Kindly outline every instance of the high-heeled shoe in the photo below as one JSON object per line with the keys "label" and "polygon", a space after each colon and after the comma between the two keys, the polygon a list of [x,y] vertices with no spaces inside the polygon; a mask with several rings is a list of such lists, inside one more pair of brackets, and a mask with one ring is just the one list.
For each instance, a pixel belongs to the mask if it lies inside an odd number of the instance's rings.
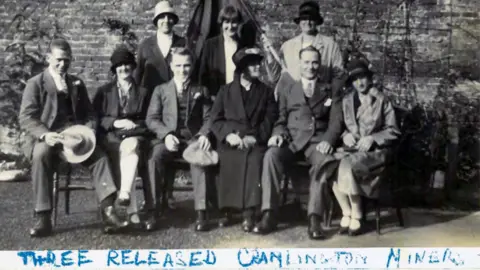
{"label": "high-heeled shoe", "polygon": [[119,206],[127,207],[129,206],[131,201],[130,196],[130,195],[128,192],[127,195],[128,193],[127,197],[117,197],[117,202]]}
{"label": "high-heeled shoe", "polygon": [[348,228],[348,235],[352,237],[360,235],[364,232],[362,231],[363,227],[362,224],[358,219],[358,221],[360,225],[358,228],[354,229]]}
{"label": "high-heeled shoe", "polygon": [[340,223],[340,229],[338,230],[338,234],[341,235],[343,235],[348,234],[349,230],[350,218],[349,216],[343,216]]}

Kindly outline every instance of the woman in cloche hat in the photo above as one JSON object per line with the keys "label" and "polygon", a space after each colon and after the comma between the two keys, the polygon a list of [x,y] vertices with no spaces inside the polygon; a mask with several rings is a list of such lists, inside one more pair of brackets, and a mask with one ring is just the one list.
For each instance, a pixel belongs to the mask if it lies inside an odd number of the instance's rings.
{"label": "woman in cloche hat", "polygon": [[[144,123],[149,102],[147,89],[138,86],[132,76],[134,70],[136,66],[135,57],[130,51],[123,46],[119,46],[113,53],[111,57],[111,71],[114,75],[114,80],[100,87],[93,102],[100,117],[99,142],[107,152],[111,160],[112,168],[116,175],[116,179],[120,178],[120,189],[118,197],[118,204],[127,207],[127,211],[130,215],[130,221],[139,224],[136,201],[134,195],[135,187],[134,183],[138,172],[143,173],[145,169],[137,169],[138,165],[142,165],[145,159],[141,154],[149,151],[140,151],[150,133]],[[148,230],[153,229],[155,223],[154,214],[152,212],[150,218],[144,223]],[[143,181],[148,181],[148,174],[144,173],[142,177]]]}
{"label": "woman in cloche hat", "polygon": [[362,225],[361,196],[378,199],[379,187],[385,168],[391,147],[400,134],[396,121],[395,113],[392,105],[387,96],[376,88],[372,82],[373,73],[366,59],[359,58],[351,60],[347,65],[348,75],[347,85],[352,91],[345,96],[342,102],[344,116],[345,130],[342,136],[344,150],[337,154],[340,161],[337,180],[333,185],[333,191],[343,213],[339,233],[354,236],[362,233]]}

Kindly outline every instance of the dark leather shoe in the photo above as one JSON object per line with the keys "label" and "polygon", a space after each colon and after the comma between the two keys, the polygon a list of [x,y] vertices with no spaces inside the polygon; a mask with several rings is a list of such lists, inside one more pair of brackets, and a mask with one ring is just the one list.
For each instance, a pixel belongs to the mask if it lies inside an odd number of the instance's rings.
{"label": "dark leather shoe", "polygon": [[195,231],[208,231],[208,225],[205,211],[197,211],[197,218],[195,224]]}
{"label": "dark leather shoe", "polygon": [[230,213],[228,211],[226,214],[225,212],[223,217],[219,219],[218,224],[219,227],[227,227],[231,225],[232,225],[232,217]]}
{"label": "dark leather shoe", "polygon": [[348,234],[349,230],[349,228],[347,227],[341,227],[341,225],[339,231],[338,229],[338,234],[340,235],[344,235]]}
{"label": "dark leather shoe", "polygon": [[267,234],[272,232],[277,229],[276,228],[277,224],[275,217],[273,215],[272,211],[265,211],[263,215],[261,221],[255,225],[254,229],[253,227],[253,232],[257,234]]}
{"label": "dark leather shoe", "polygon": [[128,207],[130,204],[130,197],[126,198],[117,198],[117,203],[119,206]]}
{"label": "dark leather shoe", "polygon": [[362,228],[362,226],[358,227],[360,228],[354,230],[348,229],[348,235],[352,237],[360,235],[363,233]]}
{"label": "dark leather shoe", "polygon": [[242,223],[242,227],[243,231],[249,233],[247,232],[252,232],[254,225],[253,219],[251,218],[244,218],[243,222]]}
{"label": "dark leather shoe", "polygon": [[50,217],[50,214],[38,214],[34,225],[30,230],[30,236],[33,237],[44,237],[48,236],[52,234],[52,225]]}
{"label": "dark leather shoe", "polygon": [[110,205],[102,209],[102,218],[105,226],[109,227],[118,228],[124,228],[128,226],[129,222],[125,220],[121,220],[115,213],[115,211],[114,207]]}
{"label": "dark leather shoe", "polygon": [[325,235],[321,226],[321,218],[316,215],[311,215],[309,218],[308,235],[310,239],[315,240],[321,240],[325,239]]}
{"label": "dark leather shoe", "polygon": [[154,231],[157,229],[158,225],[157,219],[158,215],[157,211],[149,211],[147,214],[148,217],[147,218],[143,223],[144,227],[146,231]]}

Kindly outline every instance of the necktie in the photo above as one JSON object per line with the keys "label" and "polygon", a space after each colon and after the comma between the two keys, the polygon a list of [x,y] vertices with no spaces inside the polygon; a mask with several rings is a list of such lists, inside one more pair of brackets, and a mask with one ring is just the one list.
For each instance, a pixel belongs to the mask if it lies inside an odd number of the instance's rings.
{"label": "necktie", "polygon": [[308,81],[307,86],[305,90],[305,95],[309,98],[313,96],[314,88],[313,82],[309,82]]}

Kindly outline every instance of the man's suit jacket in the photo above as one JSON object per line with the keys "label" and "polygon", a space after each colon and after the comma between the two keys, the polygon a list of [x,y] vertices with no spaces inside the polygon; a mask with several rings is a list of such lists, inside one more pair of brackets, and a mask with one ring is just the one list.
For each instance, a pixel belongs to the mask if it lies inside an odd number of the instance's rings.
{"label": "man's suit jacket", "polygon": [[[122,139],[123,136],[144,136],[149,134],[145,121],[146,115],[149,103],[149,95],[147,89],[139,86],[133,88],[125,109],[126,113],[122,115],[120,104],[119,90],[116,81],[112,81],[100,87],[97,92],[94,98],[94,105],[95,109],[99,115],[99,134],[113,140],[117,140]],[[119,119],[128,119],[136,123],[138,127],[134,129],[126,131],[121,131],[114,128],[113,123]]]}
{"label": "man's suit jacket", "polygon": [[303,90],[301,80],[288,87],[278,93],[279,113],[279,117],[274,127],[273,135],[281,135],[290,142],[289,147],[294,153],[302,150],[308,143],[318,143],[322,141],[326,141],[334,148],[341,134],[343,121],[342,106],[341,97],[338,90],[333,88],[328,84],[317,83],[315,91],[309,102],[306,101]]}
{"label": "man's suit jacket", "polygon": [[[198,83],[207,87],[212,97],[216,96],[221,86],[226,85],[226,73],[225,54],[224,39],[222,34],[215,37],[208,39],[205,43],[201,53],[199,62],[198,71]],[[239,38],[239,42],[237,50],[245,46],[244,45]]]}
{"label": "man's suit jacket", "polygon": [[[163,142],[164,138],[169,134],[179,135],[178,124],[178,116],[179,116],[177,91],[175,83],[172,78],[168,83],[157,86],[153,92],[147,114],[146,121],[147,127],[156,134],[157,139]],[[190,85],[186,94],[188,95],[187,104],[187,112],[188,116],[187,123],[187,127],[192,134],[203,135],[208,136],[210,128],[210,111],[212,106],[210,97],[206,88],[202,86]]]}
{"label": "man's suit jacket", "polygon": [[[53,78],[47,68],[45,71],[28,80],[23,94],[19,117],[19,123],[21,128],[26,131],[27,135],[25,139],[24,150],[25,155],[30,159],[34,145],[44,133],[49,132],[57,116],[58,103],[57,92],[58,91]],[[87,90],[82,80],[75,76],[67,74],[66,79],[68,89],[72,102],[75,123],[86,125],[96,131],[98,122],[95,112],[88,96]]]}
{"label": "man's suit jacket", "polygon": [[[333,38],[319,34],[318,33],[312,45],[319,50],[321,57],[321,65],[319,75],[319,77],[327,80],[331,80],[336,77],[342,74],[343,66],[343,60],[340,48]],[[301,77],[300,72],[300,62],[299,53],[302,48],[302,35],[299,35],[285,42],[280,49],[281,59],[286,67],[289,74],[293,80],[300,80]],[[273,63],[267,66],[267,71],[271,80],[274,82],[278,81],[282,72],[281,67],[275,60]]]}
{"label": "man's suit jacket", "polygon": [[[172,79],[173,75],[169,63],[171,57],[171,53],[164,57],[158,45],[156,34],[146,39],[138,46],[137,60],[138,64],[134,74],[135,79],[138,85],[146,88],[151,95],[155,87]],[[186,39],[175,34],[173,34],[172,48],[177,47],[185,47],[187,43]]]}

